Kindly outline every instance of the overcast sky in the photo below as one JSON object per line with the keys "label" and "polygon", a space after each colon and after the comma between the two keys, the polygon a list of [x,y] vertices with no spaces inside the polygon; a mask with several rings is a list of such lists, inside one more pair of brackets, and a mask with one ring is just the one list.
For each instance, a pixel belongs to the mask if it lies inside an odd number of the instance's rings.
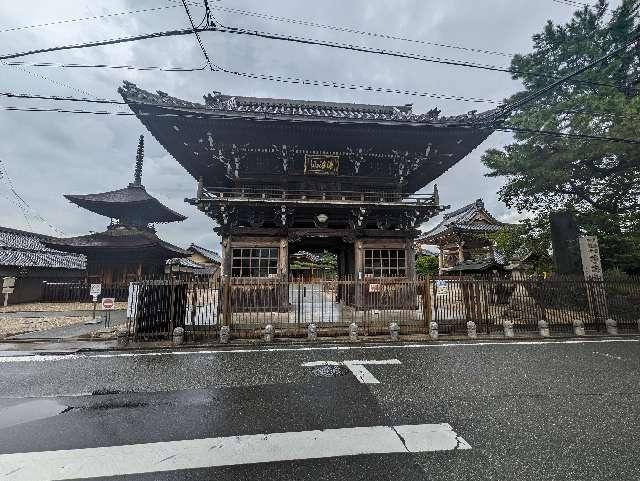
{"label": "overcast sky", "polygon": [[[8,186],[8,179],[0,179],[0,225],[55,235],[48,223],[68,236],[104,230],[109,220],[68,203],[62,193],[93,193],[124,187],[132,178],[138,136],[148,132],[135,117],[0,111],[0,158],[18,192],[33,210],[25,215]],[[510,53],[525,53],[531,50],[531,35],[540,31],[546,21],[568,22],[575,7],[551,0],[329,0],[318,2],[296,0],[213,0],[210,4],[407,37],[418,40]],[[320,47],[217,33],[203,33],[203,39],[214,62],[235,70],[501,100],[520,89],[508,74],[392,58]],[[204,94],[213,91],[241,95],[365,103],[399,104],[414,103],[414,112],[424,112],[438,106],[446,115],[489,109],[493,105],[318,87],[299,86],[239,78],[212,72],[186,73],[0,66],[0,92],[118,98],[117,87],[127,79],[148,90],[161,90],[181,98],[200,102]],[[0,30],[54,21],[166,6],[171,8],[42,27],[0,32],[0,52],[4,53],[187,27],[188,21],[180,2],[143,0],[23,0],[19,2],[0,2]],[[174,209],[189,217],[185,222],[158,226],[158,233],[164,239],[185,247],[194,242],[219,251],[219,239],[213,232],[213,221],[182,200],[195,195],[196,182],[150,135],[146,135],[143,181],[149,192]],[[35,62],[126,64],[140,66],[201,66],[205,60],[192,35],[31,56],[20,60]],[[507,67],[511,58],[410,42],[375,38],[269,20],[214,10],[214,15],[224,24],[373,46]],[[455,208],[482,197],[488,209],[505,222],[517,219],[496,197],[503,180],[487,178],[479,157],[486,149],[506,145],[509,135],[496,133],[456,166],[437,180],[442,202]],[[0,97],[1,106],[84,108],[88,110],[125,110],[123,106],[25,100]],[[193,17],[202,18],[202,8],[192,6]]]}

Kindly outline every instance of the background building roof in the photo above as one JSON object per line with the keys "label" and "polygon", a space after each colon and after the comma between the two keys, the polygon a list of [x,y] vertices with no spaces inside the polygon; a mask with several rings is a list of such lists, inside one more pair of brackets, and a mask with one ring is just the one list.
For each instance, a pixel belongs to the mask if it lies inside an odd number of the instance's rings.
{"label": "background building roof", "polygon": [[423,235],[419,242],[428,243],[434,241],[443,234],[456,231],[482,234],[483,233],[495,232],[503,228],[506,225],[494,218],[485,208],[481,198],[476,201],[443,216],[443,220],[435,227]]}
{"label": "background building roof", "polygon": [[86,258],[82,255],[64,252],[47,247],[44,242],[50,238],[44,235],[0,226],[0,265],[24,268],[32,267],[43,268],[56,268],[82,270],[86,269]]}

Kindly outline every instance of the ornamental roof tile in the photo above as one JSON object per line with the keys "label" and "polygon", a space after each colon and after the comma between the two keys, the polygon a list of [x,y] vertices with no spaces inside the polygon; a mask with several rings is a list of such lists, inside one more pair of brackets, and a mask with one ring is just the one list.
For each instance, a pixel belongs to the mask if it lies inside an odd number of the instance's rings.
{"label": "ornamental roof tile", "polygon": [[435,108],[423,114],[413,113],[412,104],[398,105],[381,105],[286,99],[251,97],[226,95],[219,92],[214,92],[205,96],[205,104],[186,101],[159,91],[155,94],[141,89],[131,82],[125,81],[118,91],[129,105],[139,103],[195,110],[248,113],[265,115],[270,114],[282,116],[381,121],[395,121],[425,123],[453,123],[468,124],[492,118],[495,110],[479,113],[475,110],[462,115],[447,117],[440,117],[441,111]]}

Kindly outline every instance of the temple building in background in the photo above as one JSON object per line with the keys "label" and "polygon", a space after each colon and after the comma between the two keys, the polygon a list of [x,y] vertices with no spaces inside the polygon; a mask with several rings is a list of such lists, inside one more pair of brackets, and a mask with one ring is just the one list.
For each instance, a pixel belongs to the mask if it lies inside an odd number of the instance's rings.
{"label": "temple building in background", "polygon": [[439,273],[482,273],[504,269],[502,260],[498,259],[493,247],[493,242],[486,236],[505,228],[508,224],[501,223],[486,210],[482,198],[478,200],[452,212],[445,214],[442,221],[435,227],[421,236],[417,243],[423,245],[435,245],[439,247]]}
{"label": "temple building in background", "polygon": [[423,193],[423,188],[453,166],[484,141],[491,132],[485,125],[491,113],[443,117],[436,108],[425,114],[414,114],[411,105],[389,106],[233,96],[214,93],[206,96],[204,104],[174,98],[163,92],[151,93],[127,82],[118,91],[139,119],[167,150],[198,182],[197,197],[187,200],[215,220],[215,230],[222,238],[222,273],[236,277],[289,278],[291,255],[301,251],[316,253],[328,251],[337,256],[337,276],[367,279],[386,277],[412,278],[415,274],[414,243],[419,234],[418,226],[444,210],[437,191]]}
{"label": "temple building in background", "polygon": [[97,194],[79,195],[64,195],[67,199],[78,206],[100,215],[110,218],[111,222],[106,231],[77,237],[48,239],[46,245],[61,251],[83,254],[87,259],[86,280],[90,282],[115,283],[127,282],[164,273],[166,261],[172,258],[190,257],[191,253],[160,239],[156,233],[153,223],[178,222],[186,219],[186,217],[170,209],[148,193],[142,183],[142,173],[144,150],[143,136],[141,136],[138,147],[133,183],[122,189]]}

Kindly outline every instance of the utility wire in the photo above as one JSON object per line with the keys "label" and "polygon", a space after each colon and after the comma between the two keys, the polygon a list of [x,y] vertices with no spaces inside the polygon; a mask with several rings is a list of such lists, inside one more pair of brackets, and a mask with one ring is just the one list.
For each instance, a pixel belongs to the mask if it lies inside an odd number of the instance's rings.
{"label": "utility wire", "polygon": [[34,100],[44,100],[63,101],[104,104],[127,105],[126,102],[113,99],[89,98],[84,97],[80,98],[67,96],[53,96],[38,94],[15,93],[11,92],[0,92],[0,96],[4,97]]}
{"label": "utility wire", "polygon": [[[188,7],[186,1],[182,0],[182,2],[190,23],[192,27],[193,32],[196,38],[202,52],[211,71],[214,71],[214,67],[212,65],[211,61],[204,45],[201,39],[197,29],[196,25],[195,25]],[[205,18],[208,22],[208,17],[205,13]],[[207,12],[209,11],[207,6],[206,11]]]}
{"label": "utility wire", "polygon": [[519,100],[514,101],[499,108],[496,118],[504,117],[512,112],[533,101],[541,97],[552,90],[600,64],[605,62],[615,56],[624,51],[630,46],[636,43],[640,38],[640,34],[636,34],[621,46],[615,49],[609,53],[595,60],[567,75],[561,78],[547,86],[532,93]]}
{"label": "utility wire", "polygon": [[125,11],[104,14],[79,18],[67,19],[23,26],[4,28],[6,29],[0,29],[0,33],[4,33],[49,26],[95,20],[119,16],[123,16],[162,10],[171,9],[181,7],[178,5],[167,5],[167,6]]}
{"label": "utility wire", "polygon": [[208,68],[202,66],[198,67],[184,67],[178,66],[174,67],[168,66],[135,66],[131,65],[93,64],[69,63],[41,62],[33,62],[13,61],[0,62],[0,64],[8,66],[48,67],[63,68],[101,68],[126,70],[145,71],[181,72],[196,72],[205,70]]}
{"label": "utility wire", "polygon": [[417,44],[433,46],[454,49],[469,52],[510,57],[514,54],[494,50],[482,49],[452,44],[448,44],[409,38],[395,35],[361,30],[356,29],[352,27],[347,27],[324,24],[314,22],[300,19],[279,16],[258,12],[215,5],[210,8],[229,13],[247,16],[269,20],[312,27],[354,34],[371,37],[402,41]]}
{"label": "utility wire", "polygon": [[[515,126],[505,125],[492,126],[485,123],[456,123],[456,126],[464,127],[481,130],[512,132],[528,133],[536,135],[541,135],[565,138],[599,141],[640,145],[640,139],[634,139],[591,135],[587,134],[576,134],[561,132],[542,130],[523,128]],[[116,112],[110,111],[71,110],[55,108],[42,108],[36,107],[30,108],[26,108],[10,106],[0,106],[0,110],[26,112],[40,112],[63,113],[94,115],[103,115],[124,116],[177,118],[204,119],[210,118],[210,116],[201,113],[191,114],[177,114],[173,113],[169,114],[143,113],[145,112],[134,113],[129,111],[120,111]]]}
{"label": "utility wire", "polygon": [[[233,27],[215,26],[209,28],[199,29],[198,32],[213,31],[266,38],[299,43],[316,45],[395,57],[448,65],[472,68],[523,75],[532,75],[547,78],[557,78],[557,76],[530,72],[524,72],[512,69],[495,66],[472,63],[445,58],[425,56],[418,54],[359,46],[338,43],[270,33]],[[72,44],[1,55],[0,60],[12,59],[36,54],[56,51],[77,49],[123,43],[149,39],[194,34],[193,29],[180,29],[139,35],[77,44]],[[580,83],[617,88],[619,87],[613,84],[585,81],[577,79],[575,83]]]}

